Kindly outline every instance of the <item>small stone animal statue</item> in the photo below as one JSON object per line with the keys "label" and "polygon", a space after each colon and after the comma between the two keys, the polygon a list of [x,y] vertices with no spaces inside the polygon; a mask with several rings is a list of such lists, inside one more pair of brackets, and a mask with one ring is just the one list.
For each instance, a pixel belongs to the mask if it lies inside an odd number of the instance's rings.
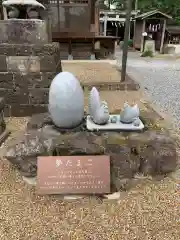
{"label": "small stone animal statue", "polygon": [[128,124],[132,123],[138,119],[139,119],[139,116],[140,112],[137,104],[132,107],[130,106],[126,103],[125,102],[124,107],[123,111],[120,114],[120,121],[123,123]]}
{"label": "small stone animal statue", "polygon": [[30,20],[31,19],[39,19],[39,12],[34,8],[31,7],[27,8],[27,14]]}
{"label": "small stone animal statue", "polygon": [[94,86],[90,92],[89,97],[89,114],[91,118],[94,123],[100,125],[104,125],[108,123],[109,119],[109,112],[107,103],[105,101],[101,101],[98,90],[97,90]]}
{"label": "small stone animal statue", "polygon": [[18,9],[19,8],[13,7],[11,7],[8,12],[8,18],[11,19],[17,19],[18,18],[20,13]]}

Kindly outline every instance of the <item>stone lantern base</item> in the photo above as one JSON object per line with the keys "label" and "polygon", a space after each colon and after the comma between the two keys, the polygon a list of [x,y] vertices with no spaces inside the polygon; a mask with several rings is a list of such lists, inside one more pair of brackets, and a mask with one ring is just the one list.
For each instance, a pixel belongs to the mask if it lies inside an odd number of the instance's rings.
{"label": "stone lantern base", "polygon": [[1,33],[0,40],[0,79],[1,83],[0,88],[0,97],[5,97],[6,103],[5,112],[5,116],[28,116],[33,114],[47,111],[48,96],[50,83],[56,74],[62,71],[61,68],[60,54],[59,43],[48,43],[48,36],[46,32],[46,26],[44,21],[38,20],[21,20],[16,20],[0,21],[0,29]]}

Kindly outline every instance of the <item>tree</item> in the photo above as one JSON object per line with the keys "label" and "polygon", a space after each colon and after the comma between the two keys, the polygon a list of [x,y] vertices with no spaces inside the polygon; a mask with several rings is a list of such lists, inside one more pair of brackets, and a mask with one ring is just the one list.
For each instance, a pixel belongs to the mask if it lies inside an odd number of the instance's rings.
{"label": "tree", "polygon": [[[180,25],[180,0],[138,0],[138,10],[140,10],[142,12],[147,12],[147,8],[148,10],[148,11],[157,9],[172,16],[175,19],[176,23]],[[122,5],[123,3],[125,7],[125,1],[127,0],[108,0],[112,2],[113,3],[116,3],[117,9],[122,9]],[[133,8],[134,10],[135,2],[136,0],[133,0]]]}

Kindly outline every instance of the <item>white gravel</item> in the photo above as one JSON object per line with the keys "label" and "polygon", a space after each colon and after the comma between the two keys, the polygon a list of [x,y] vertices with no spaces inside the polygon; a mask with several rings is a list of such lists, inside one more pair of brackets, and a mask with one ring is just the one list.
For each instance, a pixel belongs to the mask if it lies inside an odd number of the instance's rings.
{"label": "white gravel", "polygon": [[[138,57],[136,53],[129,53],[128,60],[128,65],[127,70],[129,75],[133,76],[134,79],[145,89],[145,93],[147,97],[151,99],[152,103],[159,105],[162,111],[169,114],[173,119],[176,128],[180,128],[180,60],[158,60]],[[121,55],[119,52],[117,55],[117,61],[118,65],[121,65]]]}

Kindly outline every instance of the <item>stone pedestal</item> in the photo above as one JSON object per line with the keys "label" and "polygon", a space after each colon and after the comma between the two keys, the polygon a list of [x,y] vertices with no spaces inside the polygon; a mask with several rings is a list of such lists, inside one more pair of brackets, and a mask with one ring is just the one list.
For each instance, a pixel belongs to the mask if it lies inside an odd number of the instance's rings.
{"label": "stone pedestal", "polygon": [[0,37],[0,97],[5,97],[6,103],[5,116],[29,116],[33,114],[47,111],[49,87],[54,76],[61,71],[61,67],[59,43],[48,43],[48,37],[45,22],[40,20],[9,20],[5,21],[0,21],[0,31],[4,33]]}

